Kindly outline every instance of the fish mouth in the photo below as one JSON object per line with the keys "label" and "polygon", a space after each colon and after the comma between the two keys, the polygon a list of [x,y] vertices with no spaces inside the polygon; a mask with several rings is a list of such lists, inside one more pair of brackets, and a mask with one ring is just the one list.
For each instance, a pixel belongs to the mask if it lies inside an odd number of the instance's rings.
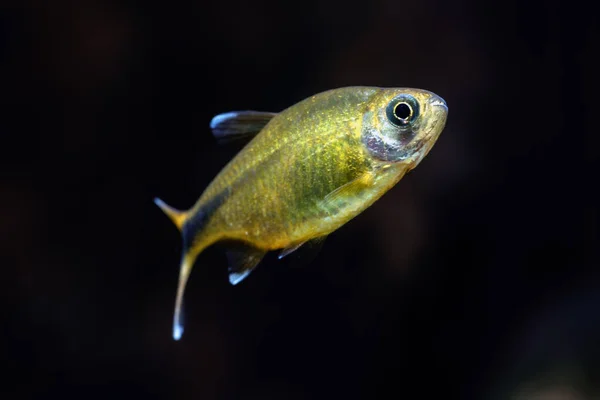
{"label": "fish mouth", "polygon": [[444,99],[439,96],[436,95],[436,96],[432,98],[429,102],[429,105],[433,107],[441,107],[446,110],[446,114],[448,110],[447,104]]}
{"label": "fish mouth", "polygon": [[418,139],[414,144],[413,151],[414,156],[412,164],[414,169],[429,152],[438,138],[445,125],[447,117],[448,109],[447,105],[443,98],[436,96],[429,101],[429,106],[432,107],[433,113],[432,123],[427,127],[423,137]]}
{"label": "fish mouth", "polygon": [[444,99],[438,96],[434,96],[429,102],[429,106],[433,109],[433,116],[431,126],[427,129],[424,140],[426,142],[432,139],[433,136],[439,136],[444,127],[446,123],[448,111],[448,107]]}

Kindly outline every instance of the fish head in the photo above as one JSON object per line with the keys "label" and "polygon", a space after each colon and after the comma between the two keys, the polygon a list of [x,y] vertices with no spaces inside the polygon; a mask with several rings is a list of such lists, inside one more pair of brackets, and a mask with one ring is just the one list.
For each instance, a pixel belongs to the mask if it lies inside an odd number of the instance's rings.
{"label": "fish head", "polygon": [[363,118],[362,129],[362,140],[371,156],[378,160],[388,163],[402,163],[407,165],[409,169],[413,169],[424,158],[438,138],[445,126],[448,112],[448,108],[445,101],[439,96],[426,90],[406,88],[391,88],[382,90],[370,100]]}

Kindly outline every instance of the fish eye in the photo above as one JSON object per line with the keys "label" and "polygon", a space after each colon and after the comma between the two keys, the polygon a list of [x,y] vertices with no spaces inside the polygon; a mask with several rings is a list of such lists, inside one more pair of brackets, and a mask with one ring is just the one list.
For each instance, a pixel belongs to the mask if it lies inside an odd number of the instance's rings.
{"label": "fish eye", "polygon": [[418,103],[414,97],[409,95],[400,95],[393,99],[388,105],[386,109],[386,114],[389,121],[394,125],[400,127],[406,127],[418,117],[419,109]]}

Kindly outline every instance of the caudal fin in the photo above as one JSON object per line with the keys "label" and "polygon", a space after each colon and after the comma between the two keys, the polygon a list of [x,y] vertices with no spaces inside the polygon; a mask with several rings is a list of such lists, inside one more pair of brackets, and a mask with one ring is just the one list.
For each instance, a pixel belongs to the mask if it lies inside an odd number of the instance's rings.
{"label": "caudal fin", "polygon": [[[183,333],[183,297],[186,285],[195,260],[195,257],[190,254],[190,248],[184,245],[183,254],[181,261],[179,279],[174,313],[173,330],[173,337],[175,340],[179,340]],[[159,198],[155,198],[154,202],[173,222],[183,235],[183,226],[187,216],[186,212],[176,209],[168,205]]]}
{"label": "caudal fin", "polygon": [[204,236],[203,232],[206,223],[211,214],[220,206],[230,193],[229,188],[199,208],[195,207],[188,211],[181,211],[169,206],[157,197],[153,200],[161,209],[174,223],[180,231],[183,239],[183,245],[178,284],[175,305],[173,325],[173,338],[178,341],[183,333],[183,300],[185,289],[187,283],[196,258],[204,249],[212,244],[217,239]]}
{"label": "caudal fin", "polygon": [[172,221],[177,227],[181,231],[184,222],[186,218],[186,212],[176,209],[166,204],[165,202],[158,198],[154,198],[154,202]]}
{"label": "caudal fin", "polygon": [[182,256],[179,279],[177,290],[174,314],[173,327],[173,340],[179,340],[183,333],[183,298],[187,282],[195,260],[188,252]]}

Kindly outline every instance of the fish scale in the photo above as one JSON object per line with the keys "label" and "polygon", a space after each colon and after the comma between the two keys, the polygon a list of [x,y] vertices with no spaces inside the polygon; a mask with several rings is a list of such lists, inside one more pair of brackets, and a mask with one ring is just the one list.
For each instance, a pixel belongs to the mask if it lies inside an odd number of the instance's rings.
{"label": "fish scale", "polygon": [[248,144],[226,165],[205,190],[193,207],[186,211],[175,210],[158,199],[154,200],[182,231],[184,244],[175,309],[173,335],[177,340],[184,331],[180,320],[184,289],[196,257],[207,247],[219,241],[228,241],[229,279],[235,285],[248,275],[268,251],[281,249],[280,257],[288,254],[307,242],[320,241],[370,206],[419,163],[432,147],[446,124],[447,108],[445,101],[433,93],[422,89],[362,87],[348,87],[328,91],[310,97],[278,113],[240,111],[221,114],[212,119],[211,126],[217,139],[252,137]]}

